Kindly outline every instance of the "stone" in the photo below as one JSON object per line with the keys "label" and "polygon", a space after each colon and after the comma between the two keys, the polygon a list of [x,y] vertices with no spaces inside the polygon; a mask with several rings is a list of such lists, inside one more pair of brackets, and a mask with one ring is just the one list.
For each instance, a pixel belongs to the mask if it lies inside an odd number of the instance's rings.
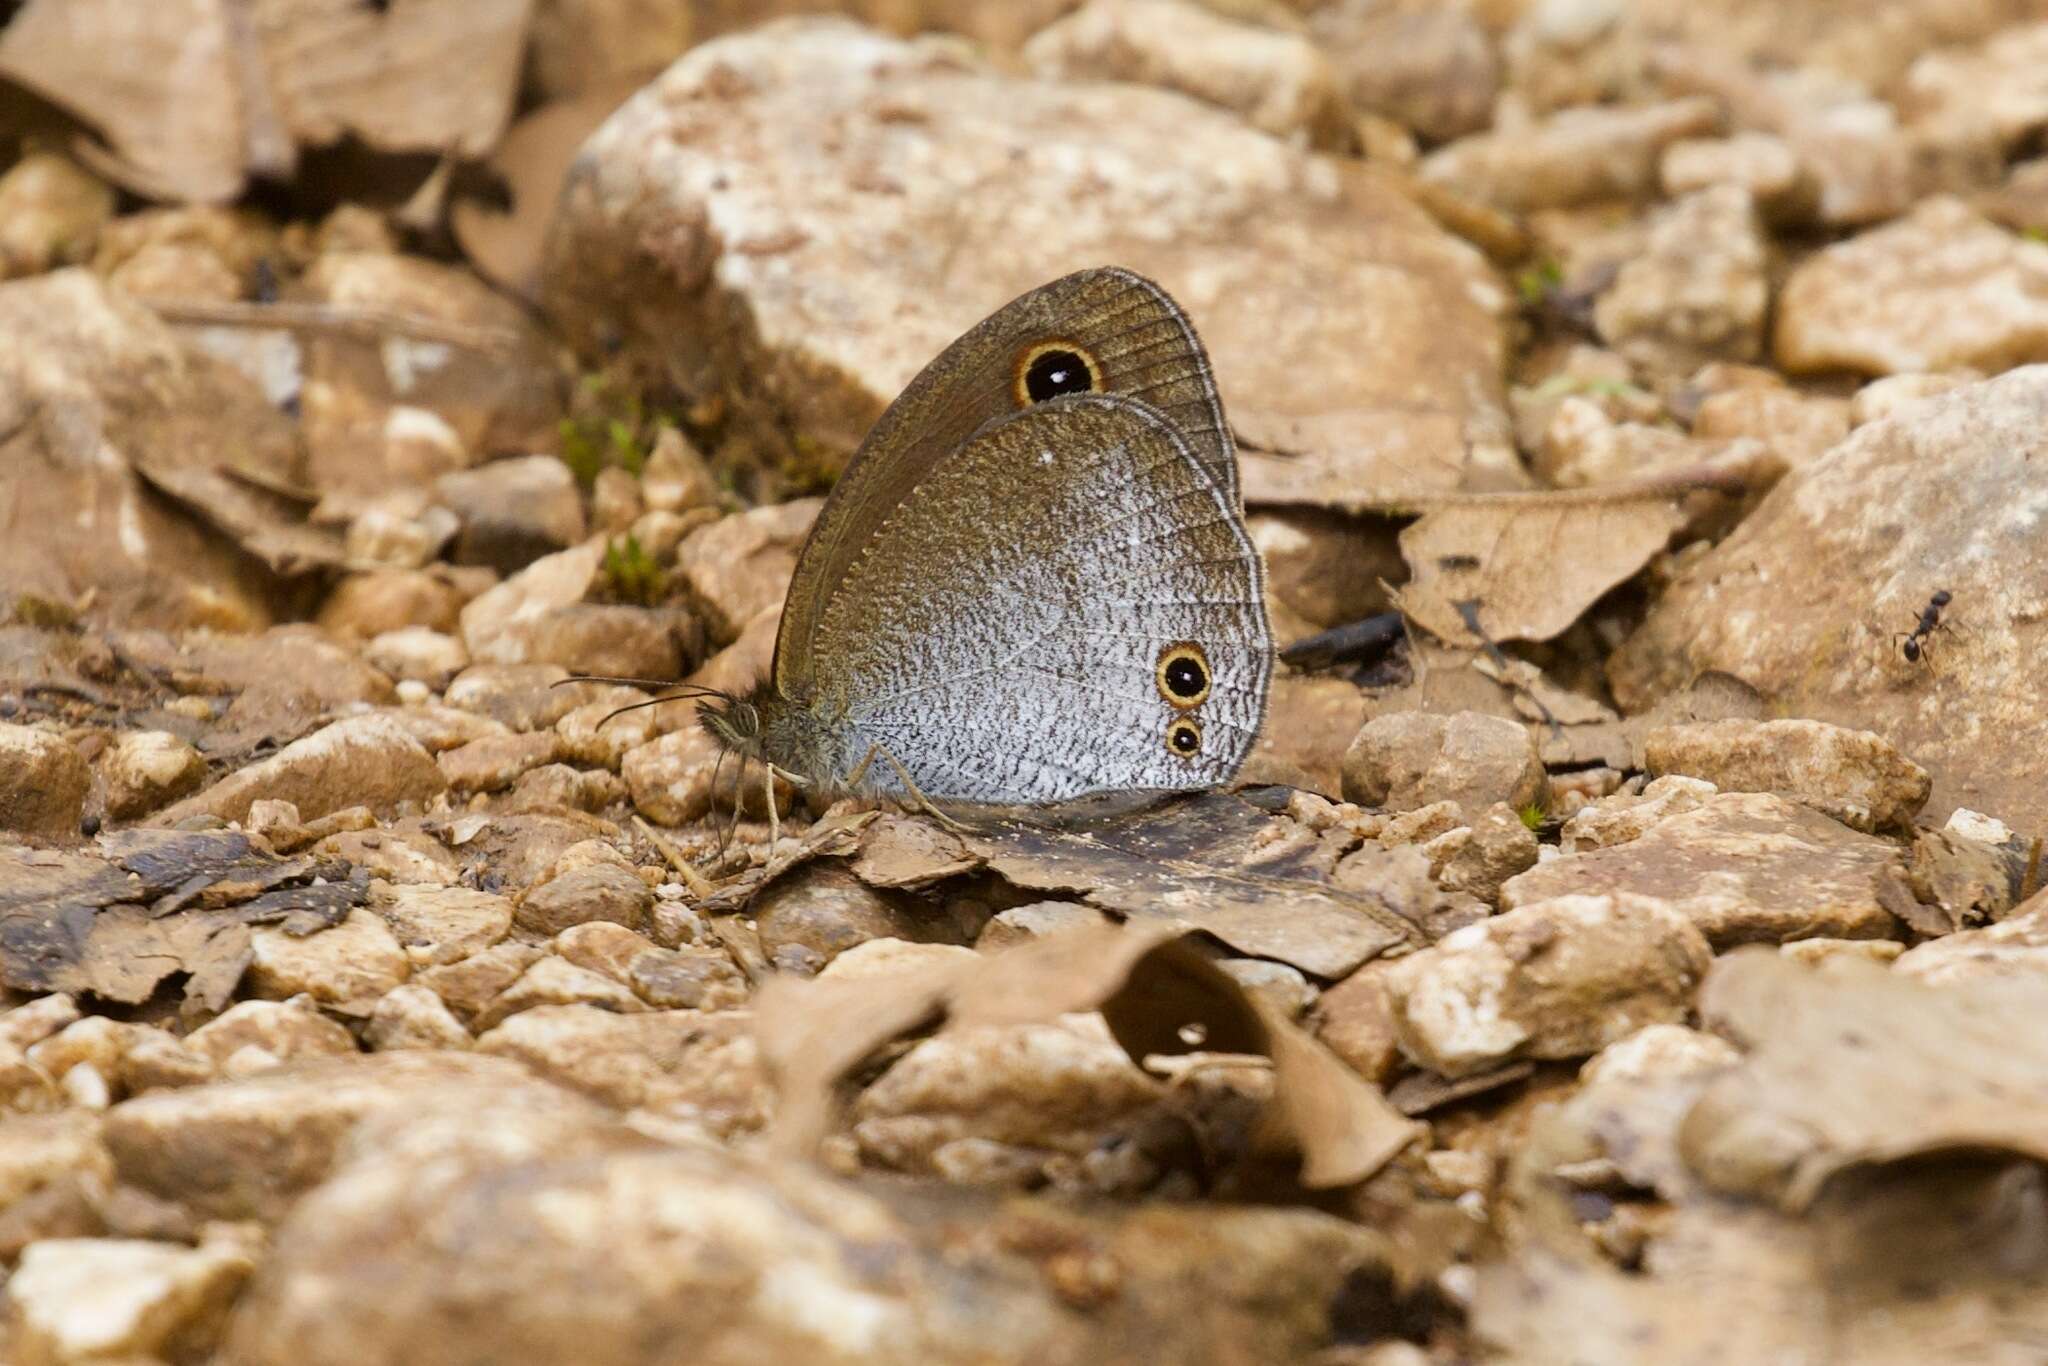
{"label": "stone", "polygon": [[503,940],[511,929],[514,914],[508,897],[463,887],[397,884],[372,884],[371,908],[382,917],[414,969],[458,962]]}
{"label": "stone", "polygon": [[[1227,113],[1171,93],[1125,84],[1033,81],[832,20],[790,21],[697,46],[618,111],[584,147],[559,208],[543,278],[545,298],[575,344],[595,356],[614,338],[622,361],[664,372],[685,394],[727,394],[727,431],[785,486],[808,487],[839,469],[884,407],[935,354],[1006,299],[1084,265],[1113,260],[1160,282],[1198,323],[1238,436],[1247,500],[1349,507],[1376,484],[1453,488],[1473,469],[1511,470],[1500,414],[1501,324],[1512,303],[1477,251],[1447,235],[1381,173],[1284,147]],[[894,251],[879,271],[872,243],[946,241],[961,232],[959,180],[939,168],[976,167],[975,223],[1002,228],[1003,248],[964,256]],[[1151,185],[1161,175],[1178,187],[1163,197]],[[712,629],[726,640],[738,619]]]}
{"label": "stone", "polygon": [[1648,782],[1639,793],[1618,793],[1593,801],[1566,820],[1560,830],[1559,852],[1566,854],[1619,845],[1635,839],[1669,816],[1700,808],[1718,790],[1710,783],[1685,777],[1665,777]]}
{"label": "stone", "polygon": [[1899,415],[1918,402],[1982,381],[1985,377],[1980,371],[1966,369],[1936,373],[1911,373],[1887,376],[1873,380],[1859,388],[1851,400],[1851,424],[1852,428]]}
{"label": "stone", "polygon": [[406,985],[395,988],[379,1000],[365,1028],[365,1040],[371,1049],[381,1052],[406,1049],[437,1050],[469,1048],[472,1037],[437,994],[419,985]]}
{"label": "stone", "polygon": [[654,948],[637,956],[629,966],[629,984],[638,996],[657,1010],[729,1010],[744,1007],[752,994],[747,978],[723,949],[709,948],[676,949]]}
{"label": "stone", "polygon": [[[1643,712],[1710,671],[1740,679],[1761,696],[1764,714],[1797,716],[1874,733],[1930,772],[1932,784],[1924,816],[1938,826],[1957,805],[1988,812],[2021,829],[2048,827],[2048,683],[2027,663],[2048,639],[2048,627],[2016,567],[2033,562],[2041,501],[2033,495],[2048,418],[2048,366],[2024,368],[1912,404],[1890,418],[1861,426],[1823,458],[1787,475],[1727,537],[1679,566],[1639,627],[1608,660],[1607,679],[1626,712]],[[1908,661],[1894,635],[1910,630],[1937,589],[1952,595],[1925,659]],[[1970,311],[1943,294],[1958,316]]]}
{"label": "stone", "polygon": [[0,1126],[0,1255],[13,1265],[24,1248],[40,1239],[82,1236],[103,1231],[99,1209],[111,1183],[112,1164],[100,1140],[99,1116],[75,1109],[47,1115],[9,1116]]}
{"label": "stone", "polygon": [[1237,779],[1243,783],[1281,782],[1334,798],[1342,790],[1341,759],[1368,716],[1367,696],[1349,679],[1301,674],[1281,668],[1272,677],[1266,718],[1259,736]]}
{"label": "stone", "polygon": [[189,350],[148,307],[76,268],[0,285],[0,412],[74,415],[63,422],[33,421],[20,429],[0,477],[0,499],[10,508],[9,533],[0,540],[0,589],[71,603],[95,588],[97,610],[133,628],[260,630],[269,623],[277,579],[223,535],[152,492],[136,466],[168,480],[212,468],[223,450],[233,450],[239,469],[287,479],[297,458],[292,424],[248,381],[218,361]]}
{"label": "stone", "polygon": [[373,499],[359,509],[349,523],[345,536],[345,549],[351,563],[380,566],[397,571],[422,571],[439,557],[460,528],[455,514],[427,501],[426,495],[418,489],[400,489]]}
{"label": "stone", "polygon": [[251,990],[258,996],[280,1000],[304,993],[319,1002],[350,1011],[366,1010],[370,1004],[409,977],[411,966],[407,954],[375,911],[357,908],[338,924],[298,938],[278,928],[259,928],[251,935],[251,960],[246,976]]}
{"label": "stone", "polygon": [[1267,960],[1228,957],[1217,960],[1217,966],[1251,995],[1261,1000],[1283,1019],[1296,1020],[1305,1015],[1318,999],[1320,993],[1300,970],[1290,965]]}
{"label": "stone", "polygon": [[1447,142],[1484,129],[1490,122],[1502,73],[1492,37],[1479,17],[1464,5],[1397,7],[1365,4],[1320,5],[1308,15],[1310,33],[1327,54],[1352,105],[1390,119],[1430,143]]}
{"label": "stone", "polygon": [[428,1102],[494,1096],[501,1102],[542,1107],[576,1104],[576,1099],[506,1059],[461,1052],[396,1051],[298,1063],[249,1078],[132,1098],[106,1112],[103,1133],[119,1179],[151,1196],[184,1206],[202,1218],[278,1220],[288,1213],[298,1197],[324,1180],[353,1127],[369,1115],[405,1115]]}
{"label": "stone", "polygon": [[447,577],[430,569],[379,568],[347,575],[340,580],[321,607],[317,619],[322,629],[338,638],[364,641],[390,632],[415,627],[452,634],[458,626],[460,609],[470,595]]}
{"label": "stone", "polygon": [[1741,1051],[1722,1037],[1674,1023],[1651,1024],[1604,1047],[1584,1064],[1579,1075],[1582,1083],[1637,1083],[1692,1076],[1733,1065],[1741,1059]]}
{"label": "stone", "polygon": [[1103,1142],[1109,1131],[1132,1122],[1159,1101],[1161,1084],[1138,1069],[1123,1049],[1107,1039],[1048,1024],[979,1027],[950,1031],[917,1044],[861,1094],[852,1111],[853,1132],[866,1159],[893,1170],[930,1175],[937,1152],[947,1144],[974,1139],[1051,1154],[1083,1155]]}
{"label": "stone", "polygon": [[[1531,467],[1557,487],[1574,488],[1638,482],[1664,474],[1694,473],[1702,468],[1718,468],[1737,476],[1766,464],[1770,454],[1761,442],[1752,440],[1718,441],[1696,439],[1663,425],[1612,421],[1598,404],[1575,396],[1565,399],[1552,413]],[[1782,470],[1772,466],[1768,477],[1754,482],[1768,482]]]}
{"label": "stone", "polygon": [[753,900],[752,908],[763,954],[785,970],[815,973],[844,951],[873,939],[923,940],[934,936],[921,932],[915,918],[838,866],[810,864],[795,870],[762,890]]}
{"label": "stone", "polygon": [[1651,731],[1643,740],[1644,767],[1653,775],[1678,774],[1710,782],[1724,792],[1774,792],[1810,806],[1853,828],[1865,832],[1907,828],[1925,803],[1931,785],[1928,773],[1876,734],[1808,720],[1749,721],[1729,720],[1667,727]]}
{"label": "stone", "polygon": [[1967,988],[1970,984],[1993,978],[2048,976],[2048,900],[2038,894],[2001,922],[1981,928],[1964,930],[1912,947],[1896,958],[1894,970],[1933,986]]}
{"label": "stone", "polygon": [[444,475],[434,483],[437,499],[457,515],[461,525],[453,555],[458,563],[485,565],[510,576],[541,556],[564,550],[582,540],[587,531],[584,508],[573,476],[563,461],[552,456],[536,455],[494,461],[474,469]]}
{"label": "stone", "polygon": [[1895,941],[1816,938],[1788,942],[1779,948],[1780,956],[1809,967],[1850,960],[1869,962],[1884,965],[1894,963],[1903,953],[1906,946]]}
{"label": "stone", "polygon": [[646,1008],[630,988],[600,973],[549,954],[536,959],[519,978],[496,995],[476,1016],[473,1023],[478,1032],[487,1031],[525,1011],[543,1007],[578,1006],[618,1013],[636,1013]]}
{"label": "stone", "polygon": [[1500,128],[1463,137],[1424,158],[1419,171],[1422,177],[1512,212],[1566,208],[1608,200],[1649,198],[1657,186],[1659,160],[1665,148],[1676,141],[1716,131],[1720,116],[1710,100],[1690,98],[1659,104],[1626,108],[1584,108],[1567,110],[1521,128]]}
{"label": "stone", "polygon": [[529,890],[517,903],[515,919],[521,927],[542,935],[553,935],[575,925],[593,921],[609,921],[635,930],[644,927],[655,897],[649,885],[630,869],[600,863],[565,870]]}
{"label": "stone", "polygon": [[461,876],[461,868],[448,848],[422,830],[385,826],[377,828],[346,829],[321,837],[311,849],[316,856],[342,858],[362,868],[370,877],[395,884],[444,887],[455,883]]}
{"label": "stone", "polygon": [[25,1051],[10,1045],[0,1044],[0,1117],[44,1112],[61,1108],[60,1096],[53,1079],[26,1057]]}
{"label": "stone", "polygon": [[1316,1037],[1351,1068],[1373,1084],[1384,1086],[1391,1080],[1401,1060],[1385,975],[1395,960],[1373,959],[1319,995],[1308,1023]]}
{"label": "stone", "polygon": [[1809,937],[1886,938],[1897,932],[1898,923],[1881,898],[1882,889],[1901,874],[1901,852],[1888,841],[1857,833],[1799,803],[1764,793],[1719,793],[1695,809],[1663,818],[1628,843],[1553,858],[1504,883],[1501,907],[1511,909],[1566,895],[1624,894],[1670,907],[1690,918],[1719,950],[1749,942],[1777,943]]}
{"label": "stone", "polygon": [[81,1017],[74,997],[68,993],[52,993],[0,1012],[0,1045],[25,1050],[62,1030]]}
{"label": "stone", "polygon": [[[796,788],[777,776],[764,783],[759,768],[744,773],[741,765],[726,757],[716,738],[696,725],[687,725],[634,747],[620,760],[620,775],[636,811],[658,825],[675,826],[691,825],[717,810],[732,811],[736,806],[751,818],[766,819],[771,794],[778,816],[786,817],[796,808]],[[691,704],[679,703],[678,710]]]}
{"label": "stone", "polygon": [[677,607],[648,608],[622,603],[580,602],[558,607],[527,622],[522,630],[527,657],[559,663],[573,672],[659,680],[678,678],[696,665],[704,655],[704,630],[696,615]]}
{"label": "stone", "polygon": [[1694,923],[1660,899],[1621,895],[1569,895],[1534,901],[1454,932],[1429,948],[1392,963],[1383,980],[1400,1048],[1414,1062],[1449,1077],[1469,1076],[1517,1058],[1562,1059],[1590,1055],[1647,1025],[1682,1022],[1713,955]]}
{"label": "stone", "polygon": [[520,811],[565,808],[589,812],[601,812],[627,800],[627,790],[621,779],[607,771],[578,769],[565,764],[546,764],[522,773],[504,799],[506,809]]}
{"label": "stone", "polygon": [[209,1340],[220,1330],[230,1305],[255,1264],[249,1250],[226,1240],[193,1246],[136,1239],[56,1238],[28,1245],[7,1287],[14,1349],[25,1363],[66,1363],[153,1356]]}
{"label": "stone", "polygon": [[370,663],[396,679],[419,681],[438,692],[469,665],[467,650],[458,638],[424,626],[408,626],[381,634],[368,641],[364,654]]}
{"label": "stone", "polygon": [[949,967],[959,970],[978,960],[977,950],[957,945],[917,943],[898,939],[874,939],[848,949],[837,955],[818,975],[820,981],[841,981],[880,978],[906,973],[917,973]]}
{"label": "stone", "polygon": [[1098,927],[1108,923],[1108,916],[1098,908],[1077,902],[1059,901],[1043,901],[1010,908],[997,913],[981,931],[973,946],[978,952],[987,953],[1035,941],[1071,930]]}
{"label": "stone", "polygon": [[641,472],[640,485],[642,498],[649,509],[674,513],[712,506],[716,503],[719,491],[716,479],[704,457],[677,428],[665,427],[658,434]]}
{"label": "stone", "polygon": [[1467,894],[1490,904],[1498,899],[1500,886],[1512,877],[1536,865],[1539,857],[1540,841],[1517,809],[1497,802],[1470,820],[1422,842],[1422,851],[1429,859],[1432,878],[1447,891]]}
{"label": "stone", "polygon": [[0,722],[0,829],[41,840],[75,840],[91,780],[91,771],[75,749],[59,735],[32,727]]}
{"label": "stone", "polygon": [[1760,212],[1769,217],[1795,217],[1811,207],[1816,187],[1796,151],[1783,139],[1768,133],[1745,131],[1723,138],[1682,139],[1667,146],[1660,161],[1659,178],[1665,194],[1675,200],[1716,186],[1734,186],[1746,191]]}
{"label": "stone", "polygon": [[542,731],[481,738],[439,755],[437,761],[452,793],[462,794],[500,791],[514,784],[527,771],[555,760],[559,742],[555,732]]}
{"label": "stone", "polygon": [[91,259],[99,234],[112,217],[116,197],[112,188],[63,156],[48,152],[31,152],[14,163],[0,178],[0,280],[28,276]]}
{"label": "stone", "polygon": [[544,953],[539,947],[521,942],[505,942],[473,953],[456,962],[440,964],[417,972],[411,984],[425,987],[441,998],[459,1020],[473,1022],[499,994],[512,985]]}
{"label": "stone", "polygon": [[1503,800],[1518,811],[1530,805],[1547,806],[1548,783],[1538,752],[1524,725],[1501,717],[1467,711],[1447,716],[1420,712],[1391,713],[1366,722],[1343,755],[1343,799],[1363,805],[1403,812],[1448,799],[1473,812]]}
{"label": "stone", "polygon": [[821,499],[798,499],[729,515],[688,535],[677,549],[675,573],[697,605],[714,640],[723,645],[737,639],[742,629],[765,611],[779,607],[788,590],[797,556],[821,505]]}
{"label": "stone", "polygon": [[1382,584],[1406,578],[1397,540],[1385,519],[1357,518],[1311,508],[1280,508],[1250,512],[1246,528],[1266,567],[1266,597],[1275,640],[1286,641],[1361,620],[1390,607]]}
{"label": "stone", "polygon": [[516,732],[551,729],[562,716],[588,701],[595,685],[555,686],[567,680],[569,671],[552,663],[486,664],[474,664],[451,682],[443,693],[446,705],[485,716]]}
{"label": "stone", "polygon": [[164,731],[123,731],[105,751],[99,765],[105,792],[105,815],[112,820],[133,820],[195,790],[204,781],[207,765],[198,750],[180,736]]}
{"label": "stone", "polygon": [[153,822],[168,826],[194,815],[208,815],[232,822],[242,819],[256,800],[277,800],[294,802],[305,819],[312,820],[360,803],[383,811],[425,803],[445,790],[445,778],[425,748],[387,717],[368,715],[336,721],[266,758],[232,773],[193,796],[160,811]]}
{"label": "stone", "polygon": [[1778,364],[1795,373],[1847,370],[1873,376],[1968,367],[1994,371],[2048,358],[2048,245],[2006,232],[1954,197],[1935,197],[1922,202],[1902,219],[1820,250],[1791,272],[1779,297],[1773,346]]}
{"label": "stone", "polygon": [[1768,298],[1768,247],[1747,191],[1737,186],[1716,186],[1681,198],[1652,217],[1643,252],[1623,264],[1610,287],[1601,292],[1594,305],[1594,321],[1602,340],[1647,372],[1667,374],[1688,372],[1707,359],[1753,360],[1761,354]]}
{"label": "stone", "polygon": [[622,1108],[645,1107],[700,1117],[716,1132],[737,1132],[759,1127],[765,1117],[768,1099],[747,1012],[653,1011],[624,1015],[586,1004],[546,1005],[517,1014],[480,1037],[476,1051],[518,1060],[533,1071],[602,1102]]}
{"label": "stone", "polygon": [[1943,128],[1950,138],[1976,138],[1997,144],[2003,153],[2011,154],[2048,123],[2048,21],[2010,28],[1975,49],[1932,51],[1920,56],[1907,71],[1896,94],[1901,110],[1914,122]]}
{"label": "stone", "polygon": [[460,621],[463,640],[475,662],[490,664],[561,663],[540,658],[533,650],[534,625],[556,610],[581,603],[596,581],[605,555],[603,541],[592,540],[534,560],[501,583],[478,595],[462,609]]}
{"label": "stone", "polygon": [[1720,392],[1703,399],[1694,416],[1692,430],[1695,437],[1723,441],[1749,439],[1761,443],[1784,469],[1792,469],[1812,462],[1847,437],[1852,424],[1850,404],[1842,399],[1823,395],[1809,395],[1787,388],[1745,387]]}
{"label": "stone", "polygon": [[1040,77],[1073,81],[1110,80],[1162,87],[1232,111],[1261,132],[1333,150],[1348,142],[1350,131],[1334,70],[1314,43],[1303,35],[1236,21],[1181,0],[1093,0],[1041,30],[1021,50],[1026,64]]}
{"label": "stone", "polygon": [[161,1089],[174,1089],[202,1084],[214,1080],[218,1071],[215,1063],[191,1043],[189,1037],[181,1038],[164,1030],[138,1027],[128,1038],[115,1079],[117,1093],[134,1096]]}
{"label": "stone", "polygon": [[219,1070],[227,1069],[233,1059],[235,1075],[246,1075],[294,1061],[355,1054],[360,1050],[347,1028],[321,1014],[306,997],[283,1001],[242,1001],[185,1037],[185,1046]]}

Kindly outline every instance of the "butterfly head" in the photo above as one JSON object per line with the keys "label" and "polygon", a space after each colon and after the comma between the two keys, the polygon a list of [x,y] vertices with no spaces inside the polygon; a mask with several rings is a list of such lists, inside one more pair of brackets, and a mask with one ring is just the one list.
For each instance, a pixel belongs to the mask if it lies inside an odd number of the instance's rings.
{"label": "butterfly head", "polygon": [[752,697],[721,696],[701,702],[698,712],[699,725],[716,740],[722,749],[753,758],[762,757],[762,720],[760,710]]}

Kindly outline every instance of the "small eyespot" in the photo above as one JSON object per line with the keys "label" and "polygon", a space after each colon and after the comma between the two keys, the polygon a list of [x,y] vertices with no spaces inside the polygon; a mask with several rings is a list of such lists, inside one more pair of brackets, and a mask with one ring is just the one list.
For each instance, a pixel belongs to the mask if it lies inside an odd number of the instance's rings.
{"label": "small eyespot", "polygon": [[1191,759],[1200,752],[1203,735],[1201,726],[1190,718],[1181,717],[1174,720],[1168,727],[1166,734],[1166,744],[1170,753],[1185,759]]}
{"label": "small eyespot", "polygon": [[1209,663],[1201,646],[1195,642],[1185,641],[1168,645],[1160,654],[1155,669],[1155,683],[1162,697],[1175,707],[1185,710],[1198,706],[1210,696],[1212,684]]}
{"label": "small eyespot", "polygon": [[1020,408],[1065,394],[1090,392],[1101,389],[1101,376],[1098,364],[1086,349],[1063,339],[1037,343],[1020,354],[1015,367],[1014,396]]}

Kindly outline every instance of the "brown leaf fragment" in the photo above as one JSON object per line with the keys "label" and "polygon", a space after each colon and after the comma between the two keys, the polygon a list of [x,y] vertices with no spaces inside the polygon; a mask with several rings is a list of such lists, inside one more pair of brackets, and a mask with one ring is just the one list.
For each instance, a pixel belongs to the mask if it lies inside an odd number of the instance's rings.
{"label": "brown leaf fragment", "polygon": [[958,837],[927,821],[895,815],[884,815],[866,829],[859,852],[852,861],[852,872],[870,887],[914,889],[929,886],[944,879],[974,871],[982,861],[965,849]]}
{"label": "brown leaf fragment", "polygon": [[1669,499],[1600,500],[1529,495],[1514,501],[1454,505],[1430,511],[1402,531],[1399,544],[1413,576],[1400,591],[1400,606],[1413,621],[1446,642],[1467,645],[1480,643],[1458,604],[1472,604],[1484,639],[1543,641],[1559,635],[1601,596],[1640,570],[1684,522],[1684,513]]}
{"label": "brown leaf fragment", "polygon": [[1744,1062],[1713,1081],[1681,1125],[1680,1146],[1686,1159],[1708,1182],[1724,1190],[1774,1200],[1789,1213],[1805,1210],[1832,1176],[1851,1168],[1938,1152],[1996,1149],[2048,1161],[2048,982],[2028,978],[1986,979],[1965,992],[1932,988],[1871,963],[1845,959],[1818,973],[1769,952],[1745,951],[1719,959],[1701,991],[1702,1016],[1752,1049]]}
{"label": "brown leaf fragment", "polygon": [[1257,1054],[1271,1059],[1275,1070],[1274,1099],[1264,1118],[1271,1136],[1302,1155],[1302,1182],[1313,1189],[1352,1184],[1377,1172],[1420,1132],[1379,1093],[1316,1041],[1245,990],[1196,946],[1195,936],[1155,923],[1055,934],[979,961],[947,962],[880,978],[796,982],[781,978],[764,985],[755,1003],[762,1055],[778,1081],[781,1099],[772,1131],[782,1152],[810,1152],[835,1122],[840,1088],[851,1073],[883,1046],[944,1016],[946,1030],[1050,1021],[1061,1014],[1099,1009],[1132,1062],[1193,1052]]}

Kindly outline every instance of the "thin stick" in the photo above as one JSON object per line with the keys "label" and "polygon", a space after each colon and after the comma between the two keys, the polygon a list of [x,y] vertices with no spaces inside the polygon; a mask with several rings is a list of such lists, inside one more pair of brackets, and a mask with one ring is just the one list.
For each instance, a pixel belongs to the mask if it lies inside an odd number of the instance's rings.
{"label": "thin stick", "polygon": [[681,878],[692,895],[701,899],[712,894],[715,889],[712,884],[687,861],[674,843],[659,833],[640,816],[635,815],[634,822],[636,826]]}
{"label": "thin stick", "polygon": [[375,340],[391,334],[454,346],[484,354],[501,355],[517,351],[522,343],[519,334],[507,329],[465,324],[386,311],[293,302],[252,303],[187,300],[144,300],[166,321],[188,325],[212,325],[348,335]]}

